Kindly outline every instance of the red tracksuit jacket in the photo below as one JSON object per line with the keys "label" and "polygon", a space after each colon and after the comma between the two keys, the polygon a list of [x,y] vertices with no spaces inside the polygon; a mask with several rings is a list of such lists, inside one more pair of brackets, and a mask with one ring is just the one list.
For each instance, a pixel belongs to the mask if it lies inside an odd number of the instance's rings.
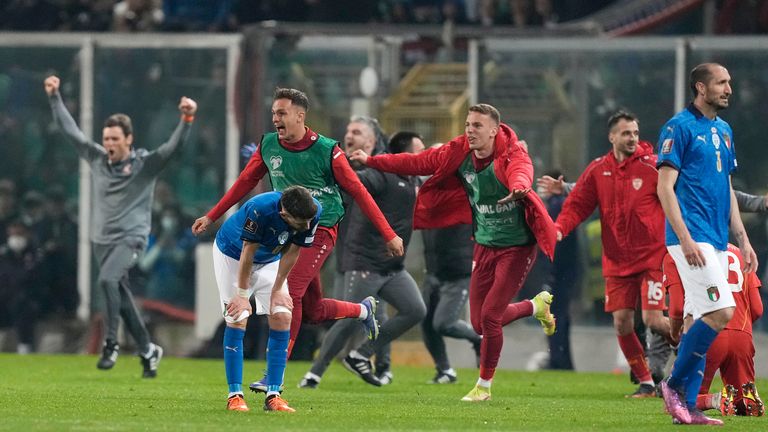
{"label": "red tracksuit jacket", "polygon": [[565,236],[592,214],[595,208],[599,206],[603,252],[602,265],[604,277],[627,276],[651,269],[660,269],[665,252],[665,217],[657,193],[658,172],[656,168],[656,157],[649,142],[641,141],[634,155],[619,163],[611,151],[591,163],[580,177],[565,202],[556,222],[556,226]]}
{"label": "red tracksuit jacket", "polygon": [[[407,175],[432,175],[424,184],[419,191],[414,212],[414,229],[440,228],[463,223],[468,224],[473,222],[470,204],[457,173],[460,166],[470,152],[468,142],[465,135],[460,135],[438,149],[429,149],[417,155],[408,153],[386,154],[369,157],[367,165],[375,169]],[[501,123],[494,144],[494,172],[501,183],[510,190],[530,188],[533,181],[533,167],[526,150],[519,144],[515,133],[508,125]],[[532,191],[524,198],[526,220],[543,252],[552,260],[556,241],[556,232],[555,227],[540,197]]]}

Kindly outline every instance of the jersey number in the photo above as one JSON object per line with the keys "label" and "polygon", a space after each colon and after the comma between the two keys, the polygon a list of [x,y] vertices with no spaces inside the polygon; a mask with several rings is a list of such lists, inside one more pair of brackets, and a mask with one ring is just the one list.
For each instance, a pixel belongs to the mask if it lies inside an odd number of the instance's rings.
{"label": "jersey number", "polygon": [[656,282],[649,280],[647,281],[648,287],[648,294],[647,294],[649,302],[655,302],[655,304],[663,300],[664,296],[664,292],[662,288],[662,282]]}
{"label": "jersey number", "polygon": [[741,264],[739,259],[732,251],[727,251],[728,265],[728,272],[727,281],[729,285],[732,292],[738,292],[742,291],[743,281],[744,283],[744,275],[741,270]]}

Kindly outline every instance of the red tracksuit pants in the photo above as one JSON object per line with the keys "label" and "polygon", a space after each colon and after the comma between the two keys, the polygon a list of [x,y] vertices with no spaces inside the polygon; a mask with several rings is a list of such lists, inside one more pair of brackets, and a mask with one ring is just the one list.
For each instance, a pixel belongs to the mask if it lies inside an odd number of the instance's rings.
{"label": "red tracksuit pants", "polygon": [[536,259],[537,245],[497,248],[475,245],[473,267],[470,283],[469,302],[471,323],[475,331],[483,337],[481,345],[480,362],[481,367],[480,376],[484,379],[492,378],[499,360],[503,343],[503,327],[516,319],[532,315],[533,311],[532,303],[528,299],[518,303],[510,304],[521,288]]}

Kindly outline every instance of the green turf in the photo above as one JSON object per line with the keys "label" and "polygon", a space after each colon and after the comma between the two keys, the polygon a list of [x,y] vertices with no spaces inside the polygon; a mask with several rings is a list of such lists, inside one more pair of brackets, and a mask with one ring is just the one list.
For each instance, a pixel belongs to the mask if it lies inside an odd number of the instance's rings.
{"label": "green turf", "polygon": [[[297,389],[296,385],[309,365],[302,362],[290,362],[286,377],[287,390],[284,396],[298,412],[294,414],[262,412],[263,397],[246,395],[251,411],[247,413],[230,413],[225,410],[226,386],[222,361],[167,358],[161,364],[158,378],[150,380],[140,378],[140,366],[137,357],[122,356],[113,370],[106,372],[95,369],[96,357],[57,355],[18,356],[0,353],[0,430],[28,431],[91,430],[186,430],[190,431],[255,430],[261,431],[314,430],[408,430],[514,431],[651,430],[679,430],[663,412],[661,399],[629,400],[622,396],[634,389],[625,375],[587,373],[498,371],[494,381],[492,401],[485,403],[466,403],[459,400],[474,384],[477,370],[460,370],[458,383],[451,385],[425,385],[434,372],[430,368],[396,367],[394,384],[375,389],[336,364],[332,367],[317,390]],[[726,428],[761,429],[767,423],[765,418],[727,418]],[[264,363],[249,361],[246,365],[246,382],[261,375]],[[768,388],[768,382],[758,382],[758,388]]]}

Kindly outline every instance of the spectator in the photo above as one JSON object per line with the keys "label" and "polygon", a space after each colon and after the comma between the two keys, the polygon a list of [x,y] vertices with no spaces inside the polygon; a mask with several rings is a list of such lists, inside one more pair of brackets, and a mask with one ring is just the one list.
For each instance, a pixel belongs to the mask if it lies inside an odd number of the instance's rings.
{"label": "spectator", "polygon": [[18,217],[18,210],[16,204],[16,183],[9,179],[0,179],[0,243],[4,243],[6,239],[6,228],[9,223]]}
{"label": "spectator", "polygon": [[719,10],[716,18],[715,27],[715,33],[720,34],[742,34],[765,33],[768,31],[768,1],[763,0],[753,1],[724,0],[719,2]]}
{"label": "spectator", "polygon": [[65,318],[74,318],[80,300],[77,285],[77,262],[78,226],[67,211],[65,194],[62,187],[53,187],[48,191],[44,222],[45,228],[41,243],[43,264],[42,278],[50,293],[55,293],[55,301],[52,302],[50,312],[55,313],[62,313]]}
{"label": "spectator", "polygon": [[3,282],[0,286],[0,303],[3,309],[0,315],[0,325],[13,325],[17,338],[17,352],[22,355],[35,351],[34,342],[35,326],[39,318],[42,307],[41,302],[50,297],[43,289],[39,279],[40,261],[35,249],[29,228],[20,221],[16,220],[7,225],[6,230],[7,241],[0,245],[0,278]]}
{"label": "spectator", "polygon": [[164,19],[163,28],[168,31],[185,32],[199,32],[203,31],[212,32],[219,32],[229,30],[228,25],[230,14],[232,7],[232,0],[213,0],[209,1],[189,0],[163,0],[163,9]]}
{"label": "spectator", "polygon": [[[558,331],[548,339],[549,345],[549,358],[548,369],[554,369],[573,370],[573,365],[570,344],[570,315],[569,310],[571,300],[576,297],[582,272],[580,260],[578,234],[575,232],[558,243],[555,254],[556,258],[550,265],[544,282],[557,300],[552,306],[552,313],[557,317]],[[540,194],[552,219],[555,221],[561,210],[565,196],[544,192]],[[544,174],[556,178],[561,177],[560,171],[554,170]],[[536,262],[547,262],[543,258]]]}
{"label": "spectator", "polygon": [[42,244],[46,235],[46,223],[45,219],[46,215],[46,210],[44,205],[45,197],[39,192],[33,190],[25,193],[22,202],[21,215],[21,219],[26,226],[29,227],[34,242],[38,244]]}
{"label": "spectator", "polygon": [[160,0],[124,0],[114,4],[113,13],[112,30],[118,32],[154,31],[158,30],[163,21],[164,17]]}
{"label": "spectator", "polygon": [[146,296],[152,299],[164,301],[180,307],[194,308],[194,258],[193,253],[197,240],[188,227],[189,223],[183,219],[179,206],[171,205],[161,211],[159,219],[159,226],[155,227],[150,235],[146,253],[139,262],[139,268],[148,275],[146,290]]}

